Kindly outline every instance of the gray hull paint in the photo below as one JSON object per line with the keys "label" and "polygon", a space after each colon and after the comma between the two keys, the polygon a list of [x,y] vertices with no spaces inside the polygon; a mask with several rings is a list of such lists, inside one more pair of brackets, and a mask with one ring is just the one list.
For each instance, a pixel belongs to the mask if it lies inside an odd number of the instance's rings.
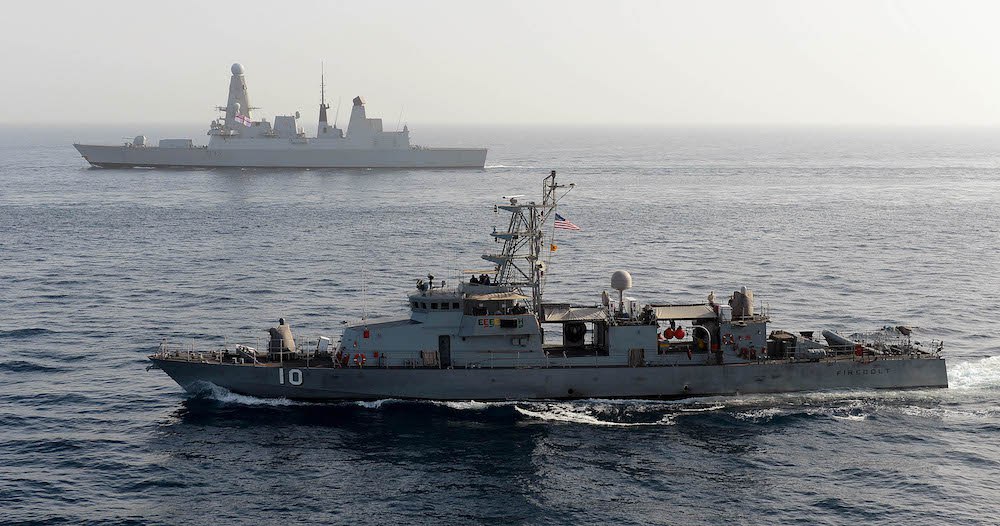
{"label": "gray hull paint", "polygon": [[[867,364],[846,360],[841,361],[728,365],[712,366],[497,369],[478,368],[462,369],[299,368],[300,373],[291,373],[292,369],[276,365],[254,366],[150,359],[187,391],[196,393],[204,389],[207,382],[240,394],[267,398],[278,397],[306,400],[428,399],[435,400],[514,400],[588,398],[672,398],[697,396],[851,389],[945,388],[948,384],[944,358],[880,360]],[[290,379],[299,380],[301,373],[301,385],[291,385]]]}
{"label": "gray hull paint", "polygon": [[108,168],[147,167],[214,168],[230,167],[235,168],[484,168],[487,153],[486,149],[426,148],[374,150],[315,148],[306,147],[287,149],[228,149],[139,147],[73,144],[82,156],[93,166]]}

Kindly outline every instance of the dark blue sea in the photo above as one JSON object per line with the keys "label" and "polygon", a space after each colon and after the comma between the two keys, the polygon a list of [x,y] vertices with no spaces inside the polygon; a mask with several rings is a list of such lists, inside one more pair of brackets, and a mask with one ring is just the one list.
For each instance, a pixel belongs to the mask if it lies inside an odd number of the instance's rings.
{"label": "dark blue sea", "polygon": [[[414,128],[414,142],[427,145],[488,145],[490,152],[485,170],[91,170],[70,146],[74,139],[115,143],[143,131],[154,138],[203,135],[199,127],[82,126],[78,129],[0,128],[0,523],[9,524],[744,524],[984,525],[1000,523],[1000,131],[996,129],[613,128]],[[695,302],[748,285],[769,308],[774,326],[789,329],[870,329],[898,323],[917,327],[918,337],[944,339],[950,389],[722,397],[668,402],[634,401],[416,403],[399,401],[316,404],[250,398],[220,391],[190,397],[159,370],[146,371],[147,357],[163,339],[201,348],[258,338],[283,315],[301,338],[336,337],[344,320],[403,313],[413,280],[429,273],[452,280],[460,269],[482,267],[479,255],[492,249],[493,205],[502,194],[538,194],[543,177],[554,168],[563,182],[577,183],[559,211],[584,230],[561,235],[546,290],[548,300],[596,303],[615,269],[631,270],[640,302]]]}

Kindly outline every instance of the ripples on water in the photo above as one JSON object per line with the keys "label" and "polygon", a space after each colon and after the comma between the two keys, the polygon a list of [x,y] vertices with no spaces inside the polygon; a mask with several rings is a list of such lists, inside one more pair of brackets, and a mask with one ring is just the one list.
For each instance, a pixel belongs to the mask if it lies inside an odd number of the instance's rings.
{"label": "ripples on water", "polygon": [[[419,139],[424,144],[490,144],[489,168],[482,171],[90,171],[67,145],[80,131],[51,147],[3,131],[0,183],[0,496],[4,521],[156,523],[501,523],[988,524],[996,522],[1000,448],[998,315],[1000,206],[996,132],[977,130],[602,130],[451,130]],[[477,255],[491,249],[492,203],[503,193],[536,194],[549,168],[577,184],[561,211],[585,231],[562,235],[548,281],[549,300],[594,303],[618,267],[632,271],[639,301],[696,301],[749,284],[769,306],[776,326],[791,328],[866,328],[902,322],[918,326],[922,337],[945,339],[951,386],[949,390],[830,393],[711,398],[664,402],[598,400],[543,403],[417,403],[397,401],[327,404],[255,399],[217,390],[187,398],[162,372],[145,372],[145,357],[163,339],[210,344],[258,334],[284,315],[302,337],[336,333],[341,321],[368,314],[401,314],[412,280],[429,272],[450,279],[462,268],[478,268]]]}

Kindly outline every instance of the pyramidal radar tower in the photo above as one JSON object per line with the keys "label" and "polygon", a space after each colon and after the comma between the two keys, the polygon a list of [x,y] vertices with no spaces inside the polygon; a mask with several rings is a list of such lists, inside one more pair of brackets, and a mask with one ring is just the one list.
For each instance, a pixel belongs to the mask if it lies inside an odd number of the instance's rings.
{"label": "pyramidal radar tower", "polygon": [[248,92],[244,75],[245,71],[244,67],[238,63],[234,63],[231,67],[231,71],[232,75],[230,80],[227,104],[223,110],[225,113],[225,122],[227,126],[234,127],[238,124],[237,120],[250,122],[251,118],[251,109],[248,98]]}
{"label": "pyramidal radar tower", "polygon": [[347,130],[338,129],[336,121],[331,125],[328,120],[328,105],[325,100],[325,65],[321,65],[321,99],[315,137],[308,137],[300,121],[300,113],[273,116],[273,122],[264,117],[256,118],[249,100],[245,69],[239,62],[231,65],[231,75],[226,105],[217,107],[221,115],[210,123],[208,132],[209,140],[206,146],[196,145],[192,139],[161,139],[156,147],[148,143],[146,136],[142,135],[123,145],[96,145],[74,144],[85,160],[95,167],[110,168],[153,167],[315,168],[484,168],[487,152],[486,148],[437,148],[418,146],[410,143],[408,125],[397,131],[384,131],[382,119],[367,117],[362,96],[355,97]]}

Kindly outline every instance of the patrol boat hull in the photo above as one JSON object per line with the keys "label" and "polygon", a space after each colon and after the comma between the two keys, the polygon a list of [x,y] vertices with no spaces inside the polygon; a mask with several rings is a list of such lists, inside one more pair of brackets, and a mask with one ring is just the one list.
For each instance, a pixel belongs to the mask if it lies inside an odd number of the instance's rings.
{"label": "patrol boat hull", "polygon": [[137,167],[160,168],[354,168],[484,168],[487,153],[487,149],[438,148],[419,148],[378,150],[315,148],[305,146],[294,149],[272,149],[250,148],[216,149],[205,147],[171,148],[73,144],[79,153],[93,166],[101,168],[130,168]]}
{"label": "patrol boat hull", "polygon": [[679,398],[700,396],[854,389],[889,389],[944,388],[948,387],[945,360],[937,357],[880,359],[867,363],[850,359],[809,362],[648,367],[509,368],[505,369],[475,368],[438,369],[362,367],[358,368],[294,367],[270,363],[255,365],[154,358],[152,362],[190,393],[202,392],[211,384],[235,393],[259,397],[322,401],[331,400],[419,399],[442,400],[540,400],[594,398]]}
{"label": "patrol boat hull", "polygon": [[[541,289],[556,228],[580,229],[555,212],[557,201],[574,186],[557,184],[554,170],[543,182],[542,200],[523,202],[513,195],[493,208],[510,214],[507,230],[492,232],[502,251],[481,256],[496,266],[487,271],[466,270],[471,276],[451,288],[428,273],[407,296],[408,317],[368,318],[344,325],[338,342],[324,336],[297,346],[291,328],[284,318],[267,331],[267,348],[238,344],[203,353],[163,341],[150,359],[187,391],[196,393],[212,385],[251,396],[314,400],[423,399],[435,400],[536,400],[589,398],[658,398],[849,389],[898,389],[948,387],[942,342],[921,338],[931,349],[912,339],[913,329],[901,325],[842,335],[823,330],[826,343],[814,338],[814,331],[770,330],[768,309],[755,310],[752,290],[742,286],[723,306],[710,291],[705,303],[641,305],[623,293],[633,286],[630,273],[620,270],[611,274],[611,287],[619,292],[617,301],[602,292],[600,305],[543,303]],[[552,230],[544,228],[554,218]]]}

